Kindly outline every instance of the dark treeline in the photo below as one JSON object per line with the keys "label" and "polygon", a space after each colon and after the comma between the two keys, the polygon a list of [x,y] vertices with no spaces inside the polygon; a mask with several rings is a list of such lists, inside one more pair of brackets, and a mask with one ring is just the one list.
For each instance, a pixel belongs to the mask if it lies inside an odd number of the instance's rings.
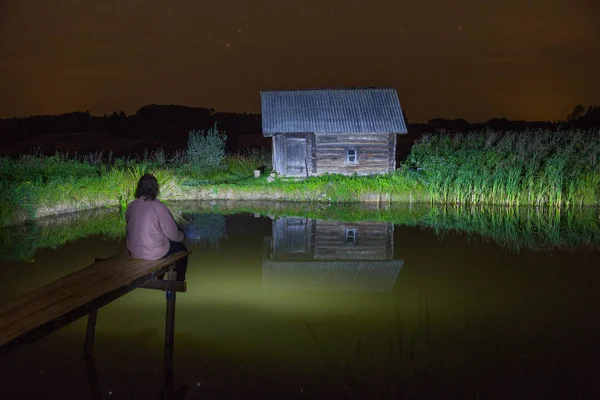
{"label": "dark treeline", "polygon": [[[11,154],[11,144],[22,143],[35,147],[38,140],[56,135],[71,133],[88,133],[91,140],[97,135],[100,140],[92,146],[93,150],[110,150],[110,138],[106,140],[106,133],[115,138],[129,139],[136,144],[136,148],[123,150],[127,152],[135,151],[152,150],[161,147],[167,151],[183,148],[187,141],[188,133],[192,130],[209,130],[216,123],[220,131],[225,132],[227,136],[227,151],[234,151],[255,147],[270,147],[270,141],[261,136],[261,114],[215,112],[212,108],[201,108],[176,105],[156,105],[152,104],[140,108],[135,114],[127,115],[123,111],[101,116],[94,116],[87,112],[76,112],[59,115],[34,116],[21,118],[0,119],[0,139],[2,150],[0,155]],[[586,109],[579,105],[562,121],[515,121],[504,118],[495,118],[479,123],[474,123],[461,119],[434,118],[425,123],[408,123],[409,134],[399,137],[399,154],[406,152],[414,141],[427,132],[458,132],[484,130],[488,128],[514,131],[536,128],[554,129],[560,126],[566,128],[588,128],[600,126],[600,106],[591,106]],[[53,153],[55,148],[46,141],[46,145],[39,149],[45,153]],[[23,151],[23,145],[19,148],[12,146],[13,151]]]}
{"label": "dark treeline", "polygon": [[485,122],[473,123],[461,118],[457,119],[433,118],[426,123],[414,124],[409,125],[415,131],[425,131],[430,132],[443,130],[453,132],[475,131],[489,128],[496,130],[508,130],[517,131],[535,128],[556,128],[560,126],[567,128],[578,128],[587,129],[600,126],[600,106],[590,106],[586,109],[582,106],[578,105],[573,110],[564,120],[551,122],[549,121],[536,121],[510,120],[507,118],[493,118]]}
{"label": "dark treeline", "polygon": [[[160,147],[167,151],[185,147],[190,130],[207,130],[217,125],[218,129],[227,134],[227,146],[230,151],[238,147],[237,139],[242,135],[261,133],[261,120],[258,114],[216,112],[212,109],[191,107],[176,105],[157,105],[151,104],[141,108],[133,115],[126,115],[123,111],[101,116],[94,116],[87,112],[77,112],[55,115],[34,116],[19,118],[0,119],[0,137],[3,147],[19,142],[27,142],[35,145],[36,139],[46,138],[68,133],[87,133],[96,134],[106,133],[119,138],[136,140],[149,150]],[[109,150],[110,143],[104,143],[98,150]],[[42,152],[51,152],[52,149],[41,148]]]}

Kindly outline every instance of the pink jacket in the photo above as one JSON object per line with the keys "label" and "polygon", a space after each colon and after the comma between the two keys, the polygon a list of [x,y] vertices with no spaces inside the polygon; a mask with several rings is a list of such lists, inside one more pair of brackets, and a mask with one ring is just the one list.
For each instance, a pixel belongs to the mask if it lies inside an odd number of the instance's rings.
{"label": "pink jacket", "polygon": [[149,200],[136,199],[129,204],[126,213],[126,220],[127,224],[126,233],[126,246],[133,258],[148,260],[154,260],[159,259],[166,255],[170,247],[169,240],[176,242],[184,241],[185,235],[181,232],[176,224],[172,215],[167,207],[157,199],[153,201]]}

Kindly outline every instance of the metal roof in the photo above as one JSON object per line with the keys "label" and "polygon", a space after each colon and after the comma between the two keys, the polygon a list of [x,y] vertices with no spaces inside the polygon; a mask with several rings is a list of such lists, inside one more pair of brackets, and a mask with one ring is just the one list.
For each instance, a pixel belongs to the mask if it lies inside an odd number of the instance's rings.
{"label": "metal roof", "polygon": [[302,90],[261,91],[262,124],[263,136],[269,136],[280,133],[407,133],[406,127],[397,93],[394,88],[368,88],[364,89],[324,89]]}

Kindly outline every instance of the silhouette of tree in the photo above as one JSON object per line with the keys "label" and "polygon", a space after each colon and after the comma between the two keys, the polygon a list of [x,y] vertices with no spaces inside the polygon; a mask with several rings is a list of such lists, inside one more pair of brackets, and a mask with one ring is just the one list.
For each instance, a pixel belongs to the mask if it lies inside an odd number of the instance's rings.
{"label": "silhouette of tree", "polygon": [[587,128],[597,127],[600,126],[600,106],[589,106],[585,113],[572,122],[577,126]]}
{"label": "silhouette of tree", "polygon": [[586,112],[585,108],[581,105],[576,105],[578,106],[575,106],[572,112],[567,117],[567,121],[571,121],[576,120],[583,116]]}
{"label": "silhouette of tree", "polygon": [[428,124],[435,125],[449,124],[453,121],[448,119],[442,118],[433,118],[428,120]]}

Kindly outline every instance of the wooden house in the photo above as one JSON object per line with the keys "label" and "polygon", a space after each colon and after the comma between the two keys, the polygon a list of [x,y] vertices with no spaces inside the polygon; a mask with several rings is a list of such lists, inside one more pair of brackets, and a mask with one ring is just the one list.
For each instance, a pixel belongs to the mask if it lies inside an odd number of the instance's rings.
{"label": "wooden house", "polygon": [[265,237],[263,259],[263,285],[281,287],[298,288],[388,291],[393,289],[404,260],[394,260],[393,239],[393,224],[388,222],[345,222],[292,217],[286,217],[273,220],[272,237]]}
{"label": "wooden house", "polygon": [[392,172],[396,167],[396,135],[407,133],[403,114],[396,90],[392,88],[368,88],[366,89],[335,89],[272,91],[261,91],[262,124],[263,136],[272,138],[273,170],[283,176],[307,177],[327,173],[370,175]]}

